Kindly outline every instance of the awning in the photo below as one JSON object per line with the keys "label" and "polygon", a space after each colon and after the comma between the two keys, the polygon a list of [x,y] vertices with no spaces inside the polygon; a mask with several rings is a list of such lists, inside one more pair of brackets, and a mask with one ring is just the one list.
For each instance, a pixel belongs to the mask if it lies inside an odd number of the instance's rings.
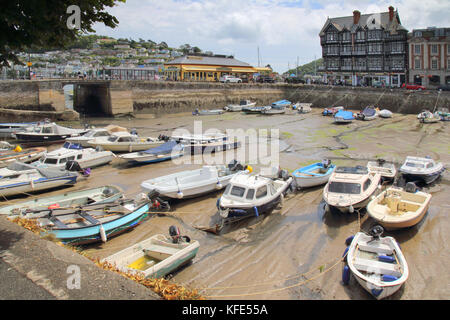
{"label": "awning", "polygon": [[232,67],[211,66],[182,66],[182,71],[189,72],[189,71],[202,72],[229,72],[248,73],[252,73],[256,72],[256,69],[252,68]]}

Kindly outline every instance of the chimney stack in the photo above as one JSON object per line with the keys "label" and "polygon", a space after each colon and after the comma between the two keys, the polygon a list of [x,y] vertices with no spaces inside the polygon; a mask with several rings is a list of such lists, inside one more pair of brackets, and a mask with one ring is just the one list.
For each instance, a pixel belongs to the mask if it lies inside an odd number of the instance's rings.
{"label": "chimney stack", "polygon": [[393,22],[391,21],[393,21],[394,13],[394,8],[393,6],[389,6],[389,21]]}
{"label": "chimney stack", "polygon": [[354,24],[358,24],[358,23],[360,19],[360,15],[361,15],[360,11],[356,10],[354,11],[353,12],[353,22]]}

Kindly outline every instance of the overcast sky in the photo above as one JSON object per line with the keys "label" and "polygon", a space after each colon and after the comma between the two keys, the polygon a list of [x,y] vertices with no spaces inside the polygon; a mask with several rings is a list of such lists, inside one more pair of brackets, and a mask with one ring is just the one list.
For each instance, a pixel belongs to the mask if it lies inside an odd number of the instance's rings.
{"label": "overcast sky", "polygon": [[112,29],[99,24],[94,27],[97,34],[110,36],[116,38],[148,39],[158,42],[164,41],[171,47],[177,48],[185,43],[198,47],[204,51],[211,51],[217,54],[232,54],[238,59],[257,67],[258,61],[257,47],[259,47],[261,66],[270,64],[275,71],[281,73],[296,66],[307,63],[321,56],[320,40],[318,35],[327,17],[350,16],[355,9],[364,14],[388,11],[390,5],[398,9],[402,25],[409,30],[433,26],[442,27],[450,27],[450,0],[393,0],[389,1],[353,0],[318,1],[306,0],[125,0],[127,1],[107,10],[119,19],[119,27]]}

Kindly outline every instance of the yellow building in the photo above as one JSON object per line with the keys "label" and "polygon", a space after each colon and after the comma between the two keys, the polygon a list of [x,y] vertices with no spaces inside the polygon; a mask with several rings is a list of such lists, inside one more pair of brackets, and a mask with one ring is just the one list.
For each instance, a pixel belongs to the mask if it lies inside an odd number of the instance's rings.
{"label": "yellow building", "polygon": [[232,75],[240,78],[250,80],[253,74],[258,72],[257,69],[246,63],[238,60],[231,56],[217,55],[212,56],[202,55],[188,55],[186,56],[178,57],[171,61],[164,64],[165,68],[164,74],[168,79],[176,81],[178,80],[191,81],[219,81],[219,78],[224,75]]}

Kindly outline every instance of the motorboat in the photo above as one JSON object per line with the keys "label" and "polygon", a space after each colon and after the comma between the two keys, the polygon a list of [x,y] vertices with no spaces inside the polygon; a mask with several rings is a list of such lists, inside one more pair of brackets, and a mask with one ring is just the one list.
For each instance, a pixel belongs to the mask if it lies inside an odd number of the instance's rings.
{"label": "motorboat", "polygon": [[263,111],[271,108],[270,104],[269,106],[260,106],[244,107],[243,106],[242,111],[247,114],[261,114],[262,112]]}
{"label": "motorboat", "polygon": [[232,112],[236,112],[243,111],[243,107],[244,108],[254,107],[256,104],[256,102],[253,102],[249,100],[241,100],[239,104],[230,104],[224,107],[224,110]]}
{"label": "motorboat", "polygon": [[313,110],[311,109],[312,103],[300,103],[298,102],[292,106],[294,110],[298,110],[298,113],[309,113]]}
{"label": "motorboat", "polygon": [[32,126],[37,124],[37,122],[26,122],[22,123],[0,123],[0,138],[8,139],[13,138],[14,138],[14,133],[24,131],[26,127]]}
{"label": "motorboat", "polygon": [[337,123],[348,123],[352,122],[355,118],[354,117],[353,112],[344,110],[340,110],[334,114],[334,122]]}
{"label": "motorboat", "polygon": [[41,124],[38,124],[26,127],[24,131],[14,133],[16,139],[26,142],[39,143],[55,143],[64,142],[68,138],[77,135],[81,135],[87,132],[89,129],[77,129],[69,128],[58,125],[54,123],[45,123]]}
{"label": "motorboat", "polygon": [[393,114],[390,110],[384,109],[383,109],[379,112],[379,116],[383,118],[392,118]]}
{"label": "motorboat", "polygon": [[147,180],[141,183],[141,187],[147,192],[157,191],[162,198],[183,199],[196,197],[225,188],[233,176],[246,169],[237,161],[233,161],[227,166],[222,165],[204,166],[199,169],[183,171]]}
{"label": "motorboat", "polygon": [[412,182],[409,182],[405,188],[391,187],[385,190],[372,200],[371,200],[367,206],[367,211],[371,217],[388,230],[392,230],[414,226],[422,220],[429,207],[431,201],[432,195],[418,190]]}
{"label": "motorboat", "polygon": [[372,106],[367,106],[367,107],[357,114],[357,119],[368,121],[373,120],[377,118],[378,114],[377,108],[376,108]]}
{"label": "motorboat", "polygon": [[153,147],[156,147],[166,142],[164,139],[149,137],[140,137],[137,135],[132,134],[128,132],[114,132],[108,137],[101,137],[92,139],[88,141],[88,144],[93,147],[98,147],[104,150],[108,150],[114,152],[125,152],[142,151],[147,150]]}
{"label": "motorboat", "polygon": [[397,170],[394,164],[386,162],[384,159],[377,159],[377,161],[369,161],[367,165],[369,172],[377,172],[381,174],[381,177],[387,180],[393,180],[397,174]]}
{"label": "motorboat", "polygon": [[0,168],[5,167],[17,161],[27,163],[35,161],[44,156],[48,149],[41,147],[29,148],[23,149],[19,146],[15,146],[14,150],[5,151],[0,154]]}
{"label": "motorboat", "polygon": [[286,108],[291,106],[292,104],[292,102],[288,100],[284,99],[282,100],[280,100],[272,103],[271,106],[274,107],[282,107]]}
{"label": "motorboat", "polygon": [[200,245],[197,240],[191,241],[189,237],[176,241],[173,236],[169,237],[162,234],[157,234],[145,240],[139,242],[108,257],[102,260],[115,266],[123,272],[130,273],[138,273],[148,278],[161,278],[175,271],[193,260],[198,252]]}
{"label": "motorboat", "polygon": [[277,178],[273,178],[257,174],[251,174],[241,173],[234,176],[230,181],[223,194],[218,200],[216,204],[223,224],[226,224],[246,218],[251,217],[257,217],[262,214],[269,212],[278,206],[283,204],[284,197],[294,178],[287,175]]}
{"label": "motorboat", "polygon": [[107,137],[111,136],[111,132],[107,130],[109,129],[103,128],[94,128],[89,130],[86,134],[78,136],[74,136],[66,139],[66,142],[69,142],[73,144],[79,144],[83,147],[91,147],[88,143],[88,141],[96,138],[103,137]]}
{"label": "motorboat", "polygon": [[445,169],[441,162],[437,163],[429,157],[419,157],[407,156],[403,164],[399,170],[402,174],[405,179],[413,181],[418,180],[424,181],[427,184],[429,184],[436,180],[444,171]]}
{"label": "motorboat", "polygon": [[107,240],[139,225],[147,215],[149,208],[149,203],[148,199],[123,199],[119,201],[108,203],[93,204],[84,206],[68,207],[52,207],[42,210],[39,218],[35,219],[38,225],[44,230],[43,234],[48,234],[52,235],[62,243],[75,246],[98,242],[107,242]]}
{"label": "motorboat", "polygon": [[115,186],[109,185],[105,186],[76,191],[72,191],[47,197],[36,197],[35,199],[6,206],[0,207],[0,215],[17,216],[27,218],[33,218],[41,216],[43,212],[49,208],[74,207],[95,204],[115,202],[123,198],[123,193],[121,189]]}
{"label": "motorboat", "polygon": [[346,212],[353,213],[354,211],[365,207],[370,200],[371,196],[378,190],[381,177],[380,173],[376,172],[369,172],[367,167],[360,166],[352,167],[336,167],[323,191],[323,197],[328,207],[333,207],[342,212]]}
{"label": "motorboat", "polygon": [[380,237],[384,229],[378,225],[370,229],[368,234],[361,232],[357,232],[354,236],[349,246],[346,250],[346,264],[343,270],[343,278],[344,284],[348,284],[350,273],[354,276],[358,283],[369,293],[378,300],[383,299],[390,296],[399,290],[409,277],[409,271],[407,262],[396,240],[392,237]]}
{"label": "motorboat", "polygon": [[201,110],[197,109],[192,112],[193,115],[220,115],[224,113],[224,110],[220,109],[211,109]]}
{"label": "motorboat", "polygon": [[321,162],[319,162],[297,169],[292,173],[297,189],[319,186],[327,183],[331,175],[334,171],[337,165],[331,164],[331,160],[325,159]]}
{"label": "motorboat", "polygon": [[418,114],[417,118],[418,118],[420,123],[435,123],[440,121],[441,119],[440,115],[437,112],[433,113],[428,110],[425,110]]}
{"label": "motorboat", "polygon": [[333,107],[325,108],[323,112],[322,113],[323,116],[331,116],[335,115],[338,111],[343,110],[344,110],[344,107],[342,106],[336,106],[338,107]]}
{"label": "motorboat", "polygon": [[222,133],[216,133],[212,134],[204,134],[176,135],[172,135],[170,139],[184,146],[185,153],[190,155],[199,154],[206,154],[223,151],[239,148],[241,146],[241,142],[235,138]]}
{"label": "motorboat", "polygon": [[281,100],[273,103],[272,104],[270,107],[271,108],[266,108],[263,110],[261,110],[261,114],[270,115],[280,114],[284,114],[286,112],[286,108],[292,105],[292,104],[290,101],[286,100]]}
{"label": "motorboat", "polygon": [[147,150],[119,155],[119,159],[120,158],[134,164],[146,164],[151,163],[160,162],[173,159],[180,157],[184,155],[184,146],[172,140],[165,143],[157,147],[152,148]]}
{"label": "motorboat", "polygon": [[440,117],[442,122],[443,121],[450,121],[450,113],[448,109],[448,108],[443,107],[438,109],[437,113]]}
{"label": "motorboat", "polygon": [[68,161],[76,161],[82,169],[95,167],[107,164],[111,162],[115,156],[111,151],[107,151],[97,150],[93,148],[84,148],[79,144],[75,143],[65,142],[63,147],[47,153],[38,161],[31,163],[36,167],[64,169]]}
{"label": "motorboat", "polygon": [[4,197],[14,195],[25,194],[31,192],[44,190],[66,185],[71,185],[75,184],[78,177],[78,173],[64,170],[45,168],[38,168],[27,164],[21,163],[22,170],[15,170],[9,174],[0,177],[0,196]]}

